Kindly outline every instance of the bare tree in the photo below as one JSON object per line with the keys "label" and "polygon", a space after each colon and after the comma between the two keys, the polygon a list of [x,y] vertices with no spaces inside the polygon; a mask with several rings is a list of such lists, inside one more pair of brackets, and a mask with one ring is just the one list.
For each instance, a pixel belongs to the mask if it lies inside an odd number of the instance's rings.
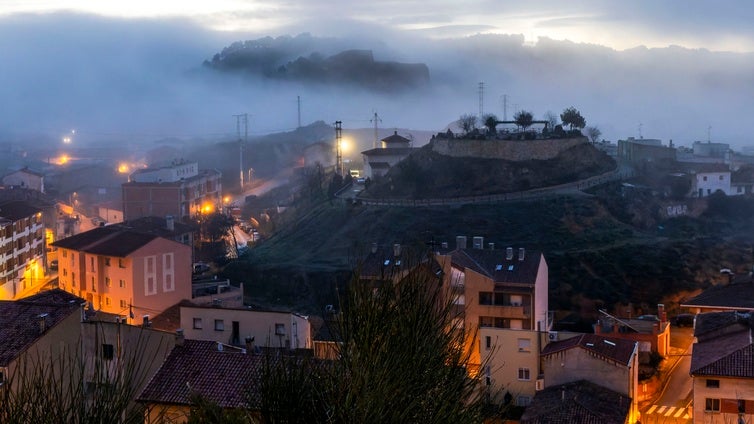
{"label": "bare tree", "polygon": [[591,127],[586,127],[587,136],[588,136],[592,143],[594,143],[598,142],[602,134],[600,129],[596,126],[589,126]]}
{"label": "bare tree", "polygon": [[548,122],[547,123],[549,131],[553,131],[558,124],[558,119],[557,115],[553,112],[552,111],[548,111],[544,114],[543,119]]}
{"label": "bare tree", "polygon": [[464,114],[459,118],[458,123],[464,134],[468,134],[477,128],[477,119],[476,115],[470,114]]}

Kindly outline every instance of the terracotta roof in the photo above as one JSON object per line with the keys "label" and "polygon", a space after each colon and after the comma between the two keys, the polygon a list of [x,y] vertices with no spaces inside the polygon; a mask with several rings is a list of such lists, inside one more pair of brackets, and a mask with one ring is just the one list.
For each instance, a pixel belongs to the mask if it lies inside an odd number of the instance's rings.
{"label": "terracotta roof", "polygon": [[113,226],[100,227],[54,242],[51,246],[99,255],[118,257],[125,257],[159,237],[158,236],[131,230],[127,230]]}
{"label": "terracotta roof", "polygon": [[15,221],[29,217],[41,212],[41,210],[24,201],[9,201],[0,203],[0,217],[6,218],[10,220]]}
{"label": "terracotta roof", "polygon": [[0,366],[6,366],[39,339],[44,333],[40,332],[40,314],[46,314],[45,324],[48,329],[53,327],[74,313],[78,314],[84,299],[75,296],[59,289],[47,291],[16,301],[0,301],[0,350]]}
{"label": "terracotta roof", "polygon": [[559,341],[550,342],[542,351],[541,355],[545,356],[571,349],[579,347],[599,356],[605,359],[611,360],[626,366],[630,365],[633,356],[637,348],[637,342],[626,340],[609,338],[592,334],[582,334],[582,335]]}
{"label": "terracotta roof", "polygon": [[716,308],[745,309],[754,311],[754,283],[750,278],[737,279],[735,283],[713,286],[707,289],[697,296],[687,301],[682,303],[681,307],[699,307]]}
{"label": "terracotta roof", "polygon": [[526,409],[520,421],[521,424],[569,424],[573,423],[588,424],[626,424],[630,410],[631,398],[584,380],[575,382],[550,387],[537,393],[531,403]]}
{"label": "terracotta roof", "polygon": [[690,373],[696,376],[707,375],[740,378],[754,378],[754,345],[752,341],[754,325],[754,315],[750,313],[731,312],[721,312],[698,314],[696,320],[694,334],[698,341],[693,345]]}
{"label": "terracotta roof", "polygon": [[258,404],[258,386],[261,376],[265,358],[261,355],[251,355],[229,346],[223,345],[223,351],[218,351],[218,342],[191,340],[185,340],[182,346],[175,346],[160,368],[137,398],[138,402],[185,405],[190,405],[190,397],[192,393],[198,393],[209,401],[217,403],[221,408],[248,408],[250,400],[253,407]]}
{"label": "terracotta roof", "polygon": [[519,250],[514,248],[512,259],[506,259],[506,249],[466,249],[457,249],[451,252],[452,265],[462,270],[469,269],[488,277],[497,283],[509,283],[534,284],[537,276],[540,260],[544,260],[540,252],[532,251],[524,251],[524,259],[519,261]]}
{"label": "terracotta roof", "polygon": [[408,144],[412,141],[411,140],[397,134],[397,131],[395,131],[394,134],[384,138],[381,141],[387,144],[395,143]]}

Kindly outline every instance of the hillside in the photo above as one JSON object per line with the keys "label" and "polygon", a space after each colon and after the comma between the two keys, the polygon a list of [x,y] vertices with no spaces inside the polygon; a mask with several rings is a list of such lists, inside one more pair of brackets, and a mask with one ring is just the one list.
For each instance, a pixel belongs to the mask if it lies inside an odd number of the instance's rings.
{"label": "hillside", "polygon": [[588,143],[583,143],[561,152],[557,157],[547,160],[511,161],[510,160],[446,156],[433,151],[428,144],[410,155],[407,159],[390,169],[386,176],[375,181],[364,194],[366,197],[381,198],[444,198],[505,193],[561,184],[580,180],[615,169],[616,165],[614,160]]}

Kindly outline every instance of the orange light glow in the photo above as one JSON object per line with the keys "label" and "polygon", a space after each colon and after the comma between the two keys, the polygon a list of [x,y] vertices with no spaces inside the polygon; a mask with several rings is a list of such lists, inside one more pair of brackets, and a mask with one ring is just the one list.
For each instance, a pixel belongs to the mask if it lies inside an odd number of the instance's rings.
{"label": "orange light glow", "polygon": [[67,155],[64,154],[59,157],[57,162],[59,165],[63,165],[69,162],[70,161],[70,157]]}
{"label": "orange light glow", "polygon": [[206,204],[201,208],[202,213],[207,214],[212,213],[214,210],[214,206],[210,204]]}
{"label": "orange light glow", "polygon": [[125,163],[121,163],[118,167],[118,172],[122,174],[128,173],[130,169],[129,165]]}

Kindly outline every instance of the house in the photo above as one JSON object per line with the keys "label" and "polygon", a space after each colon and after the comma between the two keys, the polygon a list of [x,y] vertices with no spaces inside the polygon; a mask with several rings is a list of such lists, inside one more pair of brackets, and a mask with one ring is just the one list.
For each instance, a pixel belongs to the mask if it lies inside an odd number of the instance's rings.
{"label": "house", "polygon": [[4,341],[0,345],[0,387],[10,382],[12,387],[19,383],[13,379],[27,361],[33,361],[28,365],[33,367],[36,361],[44,361],[50,357],[61,355],[67,350],[75,350],[80,341],[82,316],[84,312],[82,304],[84,300],[58,289],[39,293],[20,300],[0,300],[0,340]]}
{"label": "house", "polygon": [[7,186],[24,188],[34,190],[43,193],[45,192],[44,175],[40,173],[31,170],[27,167],[22,168],[22,169],[14,171],[6,175],[2,179],[2,185]]}
{"label": "house", "polygon": [[395,130],[394,134],[387,137],[381,140],[382,144],[381,148],[375,148],[368,150],[362,152],[365,169],[365,177],[373,179],[384,175],[388,172],[389,168],[406,158],[409,154],[418,149],[411,147],[411,140],[401,136]]}
{"label": "house", "polygon": [[731,311],[726,312],[704,313],[697,315],[694,333],[697,342],[693,344],[690,371],[692,382],[694,423],[711,423],[752,422],[754,418],[754,344],[752,340],[754,325],[754,314]]}
{"label": "house", "polygon": [[0,203],[0,300],[15,300],[37,291],[45,284],[46,255],[45,244],[45,235],[41,210],[23,201],[9,201]]}
{"label": "house", "polygon": [[146,407],[145,422],[164,422],[179,423],[186,422],[190,415],[193,394],[197,394],[224,409],[258,409],[259,405],[250,403],[259,398],[259,386],[265,359],[264,355],[256,355],[249,349],[241,349],[215,342],[186,339],[178,342],[161,366],[137,398]]}
{"label": "house", "polygon": [[156,314],[184,299],[190,299],[192,294],[191,275],[191,247],[151,234],[110,226],[96,228],[52,243],[58,248],[59,266],[59,287],[83,298],[95,309],[133,319]]}
{"label": "house", "polygon": [[131,174],[128,182],[122,184],[123,214],[125,220],[131,220],[146,216],[171,216],[184,221],[202,214],[211,213],[222,208],[222,196],[221,173],[216,170],[199,170],[197,162],[178,161],[168,166],[142,169]]}
{"label": "house", "polygon": [[593,334],[584,334],[564,340],[553,341],[543,348],[541,355],[544,377],[543,388],[555,387],[581,380],[585,380],[626,397],[627,402],[630,406],[629,414],[633,423],[638,417],[638,342],[613,338],[608,338]]}
{"label": "house", "polygon": [[731,172],[727,164],[696,164],[693,166],[689,166],[688,170],[692,175],[692,182],[691,195],[697,197],[707,197],[716,192],[719,191],[727,195],[733,194],[731,188]]}
{"label": "house", "polygon": [[646,315],[635,318],[618,318],[600,309],[600,318],[594,327],[594,333],[602,336],[638,342],[640,355],[647,357],[642,359],[643,364],[650,353],[655,352],[663,357],[668,355],[670,347],[670,324],[667,320],[663,304],[658,304],[658,315]]}
{"label": "house", "polygon": [[663,146],[661,140],[657,139],[649,139],[629,137],[625,140],[618,140],[617,147],[617,155],[619,159],[623,160],[635,165],[639,165],[649,162],[676,161],[676,149],[672,146]]}
{"label": "house", "polygon": [[[458,325],[464,328],[467,336],[466,347],[471,353],[469,363],[471,371],[483,372],[491,393],[499,393],[506,387],[524,405],[535,395],[536,381],[541,372],[539,365],[539,353],[547,338],[547,333],[552,323],[552,318],[548,310],[548,266],[542,253],[521,248],[484,249],[483,237],[474,237],[474,248],[466,248],[466,236],[458,236],[457,248],[451,251],[438,253],[437,258],[443,269],[444,284],[453,294],[457,307],[461,313]],[[478,368],[486,358],[487,367],[483,370]]]}
{"label": "house", "polygon": [[710,312],[737,311],[747,311],[754,312],[754,279],[750,273],[735,277],[731,274],[728,282],[714,285],[704,291],[698,295],[680,304],[681,308],[685,308],[695,314]]}
{"label": "house", "polygon": [[291,312],[253,309],[249,307],[228,308],[217,305],[193,305],[185,302],[180,305],[180,323],[186,337],[190,339],[213,341],[234,346],[246,346],[246,340],[253,340],[256,346],[284,349],[312,349],[312,330],[308,317]]}
{"label": "house", "polygon": [[520,421],[521,424],[570,424],[574,423],[587,424],[625,424],[634,423],[630,416],[631,399],[624,395],[588,381],[582,380],[549,387],[539,392],[529,407],[527,407]]}

